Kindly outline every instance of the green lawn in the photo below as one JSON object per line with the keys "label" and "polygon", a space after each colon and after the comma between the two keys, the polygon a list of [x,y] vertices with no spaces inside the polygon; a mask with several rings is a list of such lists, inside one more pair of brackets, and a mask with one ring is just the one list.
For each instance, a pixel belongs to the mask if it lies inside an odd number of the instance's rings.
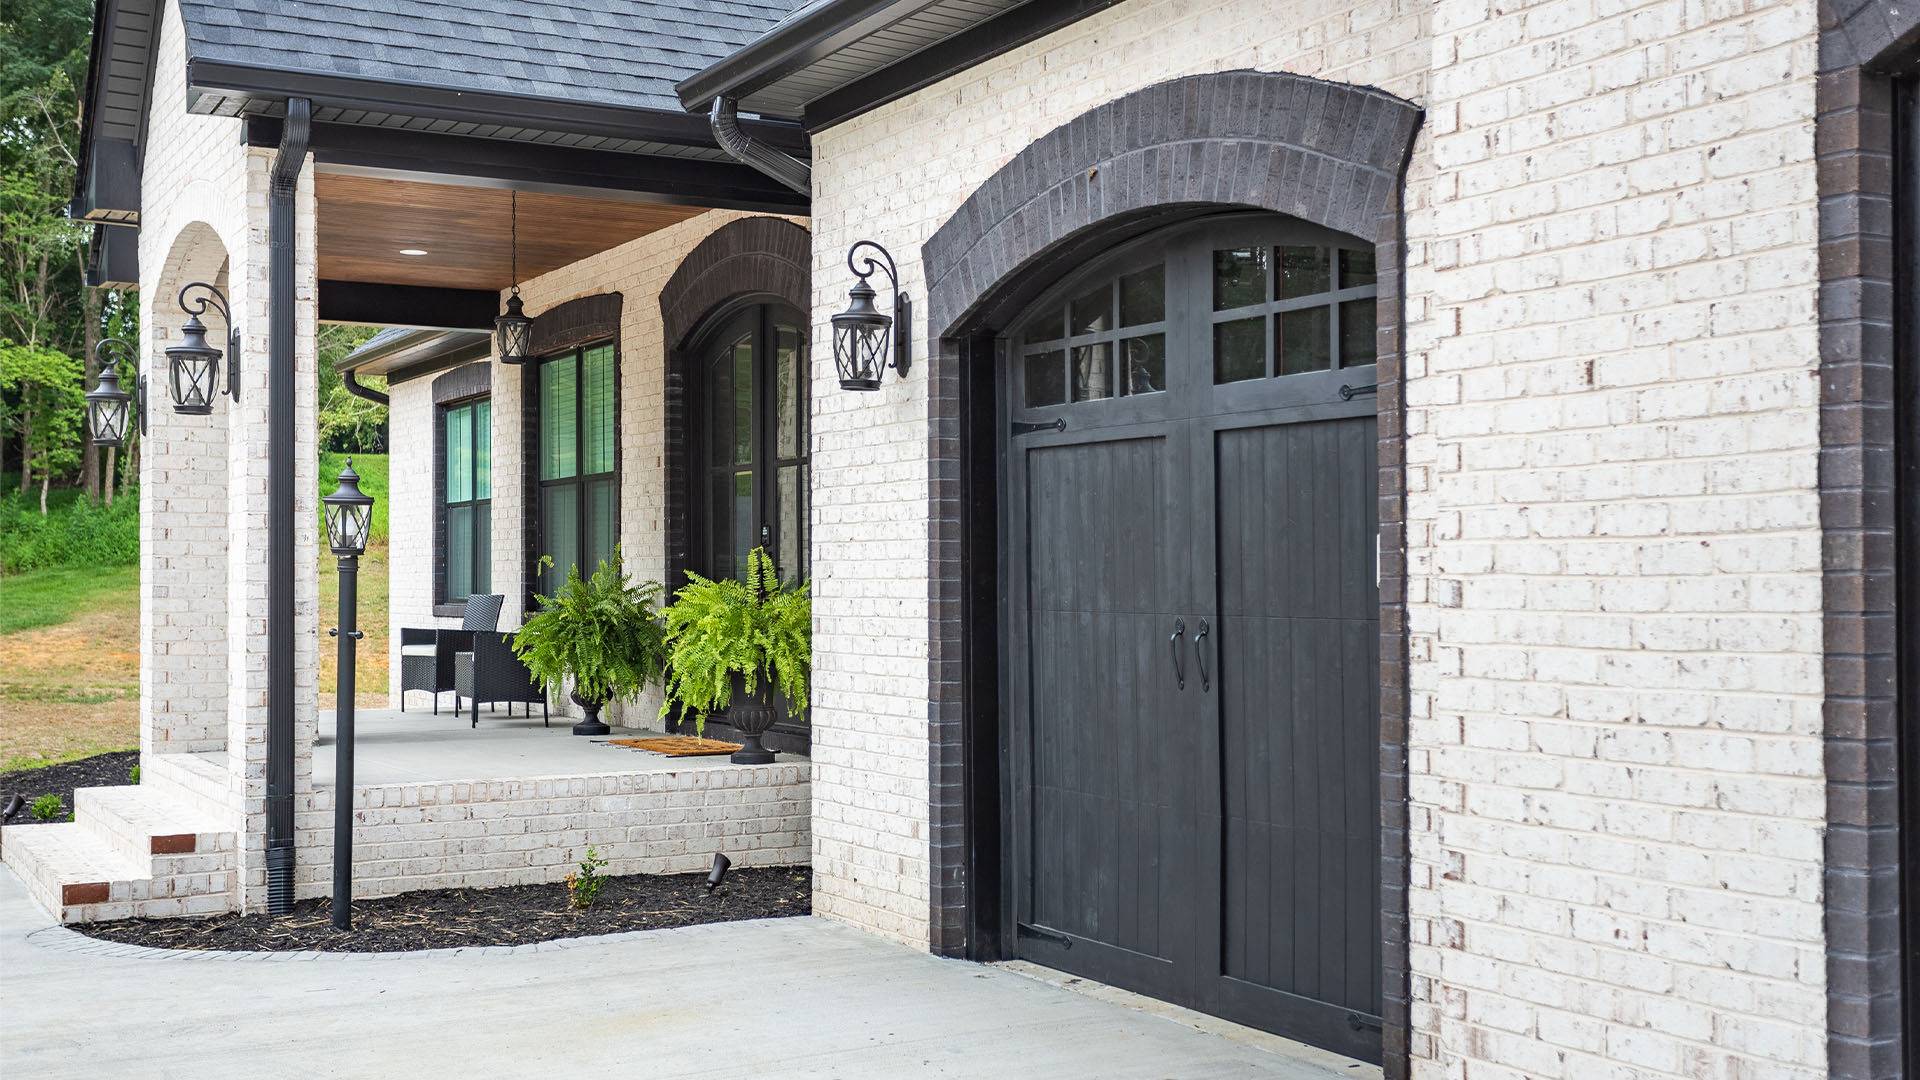
{"label": "green lawn", "polygon": [[102,568],[60,568],[0,577],[0,634],[59,625],[85,613],[125,602],[125,597],[138,595],[139,566]]}

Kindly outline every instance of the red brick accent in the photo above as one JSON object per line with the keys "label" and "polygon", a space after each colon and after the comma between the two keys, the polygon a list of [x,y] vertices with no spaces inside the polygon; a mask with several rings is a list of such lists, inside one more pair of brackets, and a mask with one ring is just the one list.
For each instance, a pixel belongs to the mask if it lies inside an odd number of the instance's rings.
{"label": "red brick accent", "polygon": [[151,854],[180,854],[195,852],[196,842],[194,834],[156,835],[151,838],[150,848]]}
{"label": "red brick accent", "polygon": [[62,887],[61,901],[63,906],[89,904],[106,902],[110,897],[110,885],[106,881],[93,883],[69,884]]}

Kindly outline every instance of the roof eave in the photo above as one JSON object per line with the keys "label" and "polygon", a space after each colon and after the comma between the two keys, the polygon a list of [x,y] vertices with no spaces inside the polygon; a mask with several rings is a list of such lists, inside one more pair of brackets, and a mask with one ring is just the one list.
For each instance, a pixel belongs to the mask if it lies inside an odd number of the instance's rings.
{"label": "roof eave", "polygon": [[[718,96],[738,98],[756,90],[859,37],[866,35],[934,1],[930,0],[835,0],[781,22],[746,46],[675,85],[683,107],[692,112],[704,112]],[[779,119],[799,120],[798,116]]]}
{"label": "roof eave", "polygon": [[[198,57],[187,60],[188,110],[209,94],[277,102],[289,97],[308,97],[317,104],[382,111],[428,118],[548,129],[570,133],[648,140],[667,144],[708,147],[717,145],[704,119],[671,110],[632,108],[530,96],[479,92],[446,86],[352,77],[243,64]],[[794,153],[807,154],[808,138],[796,124],[750,121],[753,137]]]}

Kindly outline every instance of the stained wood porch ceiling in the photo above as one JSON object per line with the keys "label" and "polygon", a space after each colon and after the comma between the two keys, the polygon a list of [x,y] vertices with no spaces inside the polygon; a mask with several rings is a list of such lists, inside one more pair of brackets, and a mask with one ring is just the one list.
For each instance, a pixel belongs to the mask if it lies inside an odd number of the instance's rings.
{"label": "stained wood porch ceiling", "polygon": [[[316,175],[319,278],[385,284],[500,290],[512,285],[510,241],[511,193],[503,189],[437,184],[325,172]],[[522,191],[518,198],[518,268],[522,282],[705,212],[703,208]],[[402,249],[426,250],[426,256],[401,256]]]}

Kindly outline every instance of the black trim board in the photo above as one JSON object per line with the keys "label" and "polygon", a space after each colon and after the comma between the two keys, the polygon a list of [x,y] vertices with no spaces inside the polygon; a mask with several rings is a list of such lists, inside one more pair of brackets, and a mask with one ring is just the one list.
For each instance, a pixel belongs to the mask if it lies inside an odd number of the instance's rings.
{"label": "black trim board", "polygon": [[[290,96],[308,97],[320,105],[357,108],[423,117],[643,140],[686,146],[718,147],[704,116],[529,96],[488,93],[443,86],[361,78],[196,59],[187,62],[188,110],[203,95],[214,91],[273,101]],[[790,124],[745,120],[742,129],[757,140],[790,153],[806,155],[809,144],[804,134]]]}
{"label": "black trim board", "polygon": [[501,301],[495,291],[386,284],[324,279],[318,282],[318,318],[320,322],[436,329],[491,331]]}
{"label": "black trim board", "polygon": [[[700,159],[664,157],[356,125],[314,123],[311,142],[317,170],[332,166],[382,170],[426,182],[448,182],[447,177],[488,178],[531,189],[546,187],[579,189],[580,194],[602,191],[659,203],[775,213],[807,213],[811,201],[744,165]],[[281,121],[271,116],[246,117],[244,138],[250,146],[276,146]]]}

